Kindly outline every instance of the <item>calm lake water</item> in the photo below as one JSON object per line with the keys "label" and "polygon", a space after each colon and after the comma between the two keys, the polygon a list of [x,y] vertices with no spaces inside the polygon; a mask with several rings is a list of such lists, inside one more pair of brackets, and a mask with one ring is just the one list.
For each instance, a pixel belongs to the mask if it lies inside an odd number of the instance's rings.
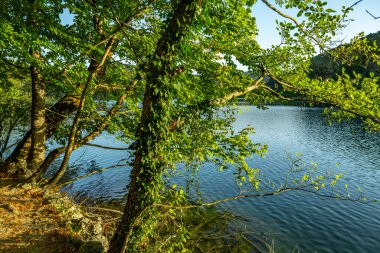
{"label": "calm lake water", "polygon": [[[368,199],[380,199],[380,134],[368,134],[355,124],[340,124],[328,125],[322,115],[322,109],[276,106],[264,111],[247,106],[242,108],[242,113],[237,115],[236,130],[240,129],[249,124],[256,128],[256,133],[251,138],[256,142],[269,144],[268,155],[264,158],[254,157],[249,160],[250,165],[260,168],[263,178],[281,182],[289,169],[289,155],[296,152],[302,153],[305,160],[318,162],[320,171],[346,172],[345,179],[350,191],[354,194],[360,186]],[[380,252],[380,204],[365,204],[324,198],[302,192],[288,192],[278,196],[240,200],[222,204],[218,208],[232,212],[249,220],[241,223],[242,227],[275,242],[275,252],[329,252],[375,253]],[[95,199],[104,200],[111,198],[121,199],[125,197],[130,167],[121,167],[78,181],[66,189],[73,195],[88,195]],[[230,172],[219,172],[210,165],[201,170],[199,176],[203,200],[208,201],[236,195],[239,191]],[[119,151],[105,150],[92,147],[85,147],[76,151],[72,159],[74,166],[96,168],[101,168],[113,165],[128,157],[128,151]],[[94,143],[112,146],[125,147],[129,145],[117,141],[111,136],[105,134],[96,139]]]}

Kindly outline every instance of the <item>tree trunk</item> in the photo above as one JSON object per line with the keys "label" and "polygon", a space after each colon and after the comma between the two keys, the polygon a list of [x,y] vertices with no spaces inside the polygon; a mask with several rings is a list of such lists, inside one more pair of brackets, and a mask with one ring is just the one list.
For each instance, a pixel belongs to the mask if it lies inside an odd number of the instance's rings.
{"label": "tree trunk", "polygon": [[49,152],[49,153],[43,162],[35,173],[25,181],[33,183],[42,181],[42,178],[45,173],[46,173],[50,166],[60,155],[64,153],[65,149],[65,147],[59,147]]}
{"label": "tree trunk", "polygon": [[172,64],[175,48],[194,19],[197,8],[199,7],[196,2],[201,6],[201,1],[189,0],[184,1],[180,1],[173,14],[166,29],[157,43],[155,54],[150,58],[146,89],[144,94],[143,107],[139,129],[137,133],[137,146],[135,154],[134,165],[130,177],[129,191],[127,198],[127,203],[124,210],[124,214],[110,243],[109,253],[124,253],[129,245],[132,232],[138,233],[140,227],[139,223],[145,211],[154,204],[155,200],[158,196],[162,186],[162,176],[164,165],[160,160],[159,146],[165,139],[165,132],[170,130],[161,128],[164,124],[169,125],[171,119],[166,116],[167,107],[170,103],[170,97],[167,93],[169,89],[168,84],[163,81],[172,71]]}
{"label": "tree trunk", "polygon": [[[82,111],[84,107],[86,95],[88,90],[91,83],[98,73],[102,68],[106,60],[111,54],[111,50],[113,46],[116,39],[116,35],[110,38],[108,42],[104,53],[99,62],[99,64],[95,63],[91,64],[92,68],[90,68],[90,73],[88,77],[85,85],[81,95],[79,106],[71,127],[69,139],[68,144],[65,150],[65,154],[59,169],[55,174],[49,181],[47,185],[51,187],[58,183],[64,174],[67,168],[71,154],[75,148],[75,139],[77,134],[79,121],[81,116]],[[94,62],[96,61],[91,61]]]}
{"label": "tree trunk", "polygon": [[[47,111],[45,120],[46,130],[45,128],[46,139],[50,138],[57,129],[62,122],[70,115],[78,109],[79,105],[80,97],[79,93],[83,88],[84,84],[80,84],[77,88],[75,92],[71,94],[65,96]],[[31,143],[32,129],[25,134],[23,138],[15,148],[10,156],[3,162],[2,166],[2,170],[7,173],[12,174],[20,174],[26,167],[26,163],[31,147]]]}
{"label": "tree trunk", "polygon": [[[129,190],[123,218],[119,224],[114,236],[111,240],[109,252],[115,253],[124,252],[128,244],[128,238],[134,228],[137,228],[137,224],[134,224],[143,211],[154,203],[154,195],[156,195],[161,182],[161,176],[162,172],[160,166],[156,166],[143,159],[150,153],[155,150],[157,142],[152,142],[150,141],[154,135],[151,131],[154,123],[152,121],[152,109],[156,111],[154,107],[157,105],[158,100],[153,98],[152,89],[147,87],[144,97],[143,106],[143,110],[140,122],[140,129],[138,135],[138,147],[135,154],[134,165],[130,176],[131,180],[129,186]],[[151,195],[147,194],[149,191]]]}
{"label": "tree trunk", "polygon": [[[45,99],[46,89],[44,82],[42,82],[37,68],[32,64],[30,68],[32,84],[32,97],[31,120],[31,138],[30,161],[28,170],[23,173],[27,176],[32,174],[42,163],[45,157],[45,133],[46,129],[45,124]],[[39,59],[39,54],[31,49],[30,53],[36,60]]]}
{"label": "tree trunk", "polygon": [[[108,126],[112,118],[120,109],[122,104],[126,97],[132,93],[137,83],[137,80],[132,80],[130,84],[126,89],[124,93],[120,96],[115,104],[108,112],[107,116],[105,116],[102,122],[97,126],[95,130],[79,141],[74,145],[73,150],[75,150],[78,148],[94,139],[97,136]],[[57,158],[65,152],[65,147],[60,147],[53,150],[48,154],[40,168],[35,172],[33,176],[26,180],[32,182],[37,182],[41,180],[43,175],[45,174],[47,170],[54,161]]]}
{"label": "tree trunk", "polygon": [[[29,51],[31,57],[30,72],[32,97],[31,116],[31,140],[30,153],[27,162],[27,168],[21,173],[26,176],[30,176],[43,162],[45,155],[45,133],[46,129],[45,124],[45,105],[46,87],[39,72],[38,66],[41,62],[41,56],[39,52],[39,46],[36,46],[32,41]],[[37,12],[37,7],[34,0],[29,0],[30,6],[30,10],[27,14],[28,20],[28,24],[36,36],[41,35],[38,29]]]}

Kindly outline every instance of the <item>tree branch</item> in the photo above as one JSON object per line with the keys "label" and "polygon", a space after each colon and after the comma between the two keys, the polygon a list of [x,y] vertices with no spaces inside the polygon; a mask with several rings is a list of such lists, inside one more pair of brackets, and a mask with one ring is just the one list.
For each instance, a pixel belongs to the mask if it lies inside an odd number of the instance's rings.
{"label": "tree branch", "polygon": [[69,136],[68,145],[65,150],[65,154],[60,167],[57,173],[51,178],[47,184],[48,187],[54,186],[61,178],[66,170],[71,154],[75,147],[75,138],[77,134],[78,130],[78,125],[82,111],[83,110],[86,96],[91,83],[99,71],[102,67],[110,53],[115,41],[117,36],[115,35],[110,38],[108,42],[102,57],[100,63],[93,66],[90,65],[91,68],[82,92],[77,112],[75,116],[71,127]]}
{"label": "tree branch", "polygon": [[104,168],[86,174],[78,177],[73,180],[63,183],[58,186],[58,188],[61,188],[65,186],[73,183],[74,182],[79,180],[90,176],[99,173],[104,172],[117,167],[124,167],[128,165],[123,164],[125,165],[114,165]]}
{"label": "tree branch", "polygon": [[[334,101],[331,100],[331,99],[327,101],[323,100],[309,99],[305,99],[305,101],[309,101],[309,102],[322,104],[332,106],[341,109],[341,110],[359,117],[369,119],[376,123],[380,124],[380,119],[377,118],[371,115],[365,115],[359,111],[352,109],[341,108],[341,105],[340,105]],[[308,90],[304,88],[301,88],[283,81],[279,79],[268,71],[269,70],[265,70],[268,76],[283,86],[288,88],[294,91],[303,92],[307,92]],[[286,99],[284,100],[289,100],[289,98],[280,97]],[[266,88],[267,89],[270,87]]]}
{"label": "tree branch", "polygon": [[274,11],[281,16],[292,21],[299,29],[301,32],[313,41],[324,51],[329,54],[330,54],[326,48],[313,36],[293,17],[284,13],[275,7],[266,0],[261,0],[265,5]]}
{"label": "tree branch", "polygon": [[246,94],[260,87],[260,84],[263,80],[266,75],[264,71],[257,79],[255,79],[251,85],[247,87],[242,91],[238,91],[232,92],[228,94],[221,98],[215,99],[212,102],[212,104],[218,105],[222,105],[226,103],[228,101],[232,99]]}
{"label": "tree branch", "polygon": [[5,58],[2,57],[1,60],[7,64],[14,67],[25,70],[29,69],[26,67],[20,66],[10,61]]}
{"label": "tree branch", "polygon": [[375,16],[367,10],[366,11],[367,13],[375,19],[375,20],[380,18],[380,16],[377,17]]}
{"label": "tree branch", "polygon": [[106,146],[95,144],[87,143],[83,143],[85,144],[81,144],[87,146],[95,147],[103,149],[116,150],[130,150],[129,146],[128,148],[122,148],[112,147]]}

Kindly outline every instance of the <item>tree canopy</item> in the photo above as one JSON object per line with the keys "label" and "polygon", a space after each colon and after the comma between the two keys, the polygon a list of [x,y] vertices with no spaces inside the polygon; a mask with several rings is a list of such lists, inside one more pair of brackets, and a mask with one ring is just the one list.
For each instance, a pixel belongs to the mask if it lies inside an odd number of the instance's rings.
{"label": "tree canopy", "polygon": [[[301,100],[325,106],[327,115],[333,119],[360,118],[369,130],[380,131],[379,52],[376,42],[358,37],[349,44],[332,49],[330,43],[337,31],[346,25],[351,7],[343,7],[339,12],[328,8],[326,2],[319,0],[263,1],[269,11],[277,13],[281,19],[276,25],[283,42],[268,49],[261,48],[256,39],[257,33],[256,18],[251,14],[256,0],[206,0],[164,1],[149,0],[127,1],[88,0],[84,1],[64,0],[3,0],[0,9],[0,74],[1,110],[12,111],[2,114],[1,131],[3,160],[1,169],[29,181],[44,182],[43,176],[54,160],[65,153],[62,164],[46,185],[51,187],[59,183],[67,168],[71,152],[92,140],[105,130],[130,143],[134,156],[130,161],[133,168],[130,176],[129,191],[124,217],[111,243],[110,252],[122,252],[126,249],[137,250],[155,223],[156,207],[164,202],[166,178],[182,163],[185,169],[195,173],[205,162],[212,162],[222,169],[235,170],[238,183],[247,186],[251,191],[259,190],[258,169],[249,167],[245,159],[250,156],[266,154],[266,145],[252,142],[250,136],[254,130],[249,126],[236,133],[232,126],[237,108],[232,105],[236,98],[241,97],[260,107],[275,101]],[[320,51],[340,70],[328,75],[315,74],[316,67],[311,67],[316,55]],[[31,126],[16,143],[12,152],[5,153],[10,143],[7,138],[17,126],[25,126],[26,122]],[[322,180],[303,178],[297,186],[317,191],[321,188]],[[45,153],[46,143],[55,140],[62,146]],[[61,15],[65,11],[73,16],[73,23],[64,24]],[[270,77],[279,85],[274,89],[265,81]],[[299,9],[295,18],[285,12],[290,9]],[[369,72],[364,73],[356,67],[358,63]],[[248,71],[239,70],[238,63],[247,67]],[[291,185],[282,190],[292,189]]]}

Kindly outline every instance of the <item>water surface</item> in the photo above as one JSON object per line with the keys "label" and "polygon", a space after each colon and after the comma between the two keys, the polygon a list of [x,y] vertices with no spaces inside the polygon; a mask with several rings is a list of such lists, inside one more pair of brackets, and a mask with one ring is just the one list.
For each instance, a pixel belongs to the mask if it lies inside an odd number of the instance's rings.
{"label": "water surface", "polygon": [[[263,178],[281,182],[289,169],[289,155],[296,152],[302,153],[306,161],[318,161],[321,171],[333,170],[346,173],[346,181],[354,194],[360,186],[369,199],[380,199],[380,135],[367,133],[356,124],[338,123],[330,126],[323,118],[321,109],[292,107],[274,106],[264,111],[246,105],[238,116],[234,128],[240,129],[249,124],[256,128],[256,132],[251,138],[256,142],[265,143],[269,145],[267,158],[254,157],[249,160],[250,165],[261,168]],[[278,196],[261,198],[239,200],[222,204],[219,208],[230,211],[249,220],[241,225],[275,243],[275,252],[292,252],[295,248],[302,252],[325,252],[378,253],[380,248],[380,204],[365,204],[324,198],[301,192],[289,192]],[[81,193],[103,201],[112,198],[125,198],[130,167],[121,167],[79,181],[70,186],[69,191],[74,194]],[[218,172],[210,165],[200,171],[201,190],[204,200],[213,200],[238,194],[238,190],[230,172]],[[72,159],[78,167],[101,168],[123,162],[128,156],[128,152],[98,149],[91,147],[85,147],[76,151]],[[111,136],[104,134],[95,140],[95,143],[111,146],[127,147],[128,145],[114,140]]]}

